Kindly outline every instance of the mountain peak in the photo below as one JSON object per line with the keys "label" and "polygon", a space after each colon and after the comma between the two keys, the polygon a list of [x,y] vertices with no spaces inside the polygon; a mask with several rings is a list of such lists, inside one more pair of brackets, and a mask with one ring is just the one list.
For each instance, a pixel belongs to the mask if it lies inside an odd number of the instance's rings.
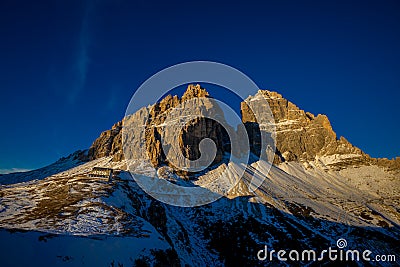
{"label": "mountain peak", "polygon": [[209,94],[204,87],[203,89],[199,84],[193,85],[195,84],[189,84],[187,88],[181,99],[184,101],[191,98],[196,97],[209,97]]}
{"label": "mountain peak", "polygon": [[[308,163],[313,162],[325,169],[339,170],[351,166],[355,166],[375,164],[390,169],[398,169],[399,160],[391,160],[375,159],[366,154],[360,149],[354,146],[343,137],[338,138],[327,116],[323,114],[314,115],[301,109],[277,92],[265,90],[260,90],[253,96],[249,96],[241,105],[242,120],[247,129],[252,152],[257,152],[253,149],[260,146],[255,133],[260,131],[263,122],[257,122],[252,111],[253,107],[259,112],[265,112],[262,100],[267,100],[275,121],[276,133],[276,149],[275,164],[292,161]],[[161,136],[161,128],[156,125],[163,125],[166,117],[172,108],[182,104],[189,99],[203,97],[209,97],[209,93],[198,84],[190,84],[181,98],[169,95],[146,110],[151,118],[151,127],[147,129],[145,137],[148,141],[149,154],[153,155],[153,159],[157,159],[154,163],[158,165],[162,164],[164,156],[157,144],[157,136]],[[89,150],[89,159],[94,159],[106,156],[113,156],[115,162],[123,159],[122,146],[122,123],[117,123],[112,129],[102,133]],[[206,127],[208,133],[212,133],[213,140],[221,140],[225,138],[218,135],[222,133],[221,127],[205,121],[197,122],[198,126],[193,125],[184,132],[193,131],[198,127]],[[194,139],[198,141],[205,137],[197,136],[191,141],[186,138],[185,143],[190,142],[190,153],[185,153],[191,157],[198,158],[197,144]],[[138,121],[142,121],[144,115],[140,112],[133,117]],[[218,147],[222,147],[222,142],[218,142]],[[220,129],[217,131],[210,131],[213,129]]]}
{"label": "mountain peak", "polygon": [[273,91],[265,90],[260,90],[262,89],[258,90],[257,94],[262,95],[266,98],[269,99],[267,98],[274,99],[282,99],[283,97],[282,95],[277,92]]}
{"label": "mountain peak", "polygon": [[[314,115],[301,109],[278,93],[265,90],[259,90],[257,94],[246,99],[242,106],[243,123],[247,123],[247,128],[256,127],[260,127],[252,114],[251,109],[258,109],[262,104],[263,98],[267,100],[270,108],[275,120],[276,132],[276,154],[275,163],[290,161],[295,161],[306,162],[318,160],[325,167],[330,167],[335,169],[339,169],[345,166],[357,164],[363,164],[367,162],[368,156],[359,149],[352,145],[344,139],[337,139],[337,136],[333,129],[327,116],[322,114]],[[255,129],[249,129],[251,133]]]}

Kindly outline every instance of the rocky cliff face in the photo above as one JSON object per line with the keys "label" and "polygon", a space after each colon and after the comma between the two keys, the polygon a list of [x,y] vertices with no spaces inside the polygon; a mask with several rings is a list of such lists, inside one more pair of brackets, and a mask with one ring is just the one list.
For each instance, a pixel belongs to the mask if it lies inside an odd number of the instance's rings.
{"label": "rocky cliff face", "polygon": [[[167,156],[172,151],[164,151],[161,145],[161,137],[171,143],[177,143],[184,158],[193,160],[199,159],[201,155],[199,148],[200,141],[208,136],[216,145],[216,153],[214,163],[221,162],[224,152],[230,152],[229,140],[226,130],[217,122],[207,118],[191,120],[184,125],[180,125],[182,130],[178,133],[166,125],[172,118],[185,117],[194,112],[206,117],[222,111],[211,100],[207,91],[199,85],[189,85],[187,90],[181,98],[169,95],[153,106],[142,109],[114,125],[111,130],[105,131],[95,141],[89,150],[89,158],[94,159],[112,155],[114,161],[121,161],[124,157],[122,151],[122,125],[131,126],[132,135],[128,141],[132,146],[130,158],[145,158],[147,154],[154,166],[184,164],[183,158],[174,158],[174,164],[168,161]],[[343,137],[338,138],[331,125],[326,115],[314,115],[301,109],[275,92],[260,90],[253,96],[249,96],[241,105],[242,120],[248,133],[251,150],[256,155],[260,153],[260,137],[264,122],[257,121],[249,106],[261,114],[265,108],[262,98],[267,100],[275,120],[276,132],[276,152],[274,164],[291,161],[306,162],[314,161],[323,168],[328,168],[338,170],[346,167],[373,164],[393,170],[400,170],[400,157],[395,160],[381,159],[374,159],[350,143]],[[139,149],[145,146],[145,150]]]}
{"label": "rocky cliff face", "polygon": [[[150,114],[149,119],[146,125],[146,149],[151,161],[154,166],[159,166],[165,164],[173,166],[179,165],[190,167],[182,161],[185,159],[176,157],[175,153],[182,153],[183,157],[192,161],[200,158],[201,154],[199,148],[200,141],[205,138],[210,138],[216,145],[216,153],[214,163],[218,163],[222,160],[225,148],[226,133],[221,125],[208,117],[222,112],[211,100],[207,91],[199,85],[189,85],[186,91],[181,98],[169,95],[150,108]],[[194,114],[196,114],[196,118],[182,123],[175,123],[175,119],[179,119]],[[170,147],[162,148],[161,143],[161,137]],[[171,151],[175,148],[171,144],[177,144],[176,149],[181,151]]]}
{"label": "rocky cliff face", "polygon": [[88,154],[89,160],[93,160],[99,158],[112,155],[115,161],[120,161],[124,158],[122,151],[122,120],[112,126],[113,127],[109,130],[102,132],[100,136],[94,141],[92,145],[89,149]]}
{"label": "rocky cliff face", "polygon": [[[205,138],[211,139],[216,145],[214,164],[221,161],[225,152],[230,152],[229,141],[226,130],[215,120],[206,118],[222,114],[222,112],[216,104],[212,102],[207,91],[199,85],[189,85],[186,91],[181,98],[169,95],[151,107],[143,108],[114,125],[111,130],[105,131],[94,142],[89,150],[89,159],[95,159],[107,156],[113,156],[113,161],[121,161],[124,157],[122,143],[122,126],[129,128],[132,134],[125,137],[130,146],[124,153],[129,153],[129,158],[134,159],[149,158],[153,166],[169,165],[173,167],[177,165],[185,165],[184,159],[195,160],[199,159],[201,155],[199,148],[199,142]],[[173,126],[172,121],[178,118],[186,117],[194,113],[197,114],[197,118],[185,122],[181,125]],[[174,147],[170,145],[163,148],[161,141],[162,137],[166,144],[178,144],[176,153],[182,153],[183,158],[174,157],[173,151]],[[207,162],[210,159],[203,159]]]}
{"label": "rocky cliff face", "polygon": [[[260,90],[255,96],[251,96],[243,102],[241,108],[243,121],[247,126],[249,133],[255,132],[260,125],[256,120],[249,107],[250,103],[253,106],[257,107],[262,98],[266,99],[274,116],[276,128],[276,152],[275,163],[287,161],[312,161],[317,160],[323,165],[335,168],[339,168],[351,164],[359,164],[368,160],[370,158],[359,149],[350,144],[344,137],[337,138],[326,115],[319,114],[316,116],[310,113],[300,109],[294,104],[285,99],[278,93],[264,90]],[[258,142],[255,139],[253,143]]]}
{"label": "rocky cliff face", "polygon": [[400,171],[400,157],[392,160],[386,159],[378,159],[372,158],[361,150],[350,143],[343,137],[338,138],[331,125],[327,116],[320,114],[316,116],[299,108],[294,104],[284,98],[278,93],[265,90],[259,90],[255,96],[251,96],[244,101],[241,106],[242,119],[248,131],[252,145],[253,152],[259,148],[257,136],[262,123],[257,122],[249,106],[256,109],[262,109],[262,105],[260,100],[261,96],[267,100],[275,120],[276,132],[276,155],[274,161],[275,164],[287,161],[296,161],[305,162],[314,161],[323,168],[327,168],[339,170],[349,166],[371,165],[376,165],[384,167],[392,171]]}

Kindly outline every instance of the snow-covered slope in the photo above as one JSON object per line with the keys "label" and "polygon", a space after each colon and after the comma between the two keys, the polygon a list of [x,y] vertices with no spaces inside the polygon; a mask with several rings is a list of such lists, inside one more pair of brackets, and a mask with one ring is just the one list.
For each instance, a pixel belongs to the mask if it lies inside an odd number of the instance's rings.
{"label": "snow-covered slope", "polygon": [[[378,195],[373,186],[370,191],[360,185],[352,170],[338,172],[322,170],[316,166],[294,163],[283,163],[278,166],[272,166],[270,172],[262,173],[269,168],[260,161],[247,168],[242,182],[224,197],[211,204],[194,208],[184,208],[171,206],[158,202],[143,192],[129,173],[123,172],[109,182],[98,178],[90,178],[85,175],[95,166],[124,168],[125,162],[113,162],[110,156],[86,163],[44,179],[4,186],[0,190],[0,226],[6,230],[0,231],[1,238],[11,244],[1,246],[4,263],[24,264],[27,258],[16,258],[14,250],[22,241],[28,257],[38,250],[39,256],[46,249],[46,258],[36,257],[34,262],[37,266],[48,265],[105,265],[121,263],[129,266],[142,263],[154,265],[158,262],[165,265],[213,266],[264,265],[256,259],[256,254],[266,243],[270,249],[321,249],[334,246],[337,239],[345,238],[352,249],[372,249],[377,254],[394,254],[400,257],[397,245],[400,237],[398,211],[398,192],[390,189],[398,185],[398,179],[389,173],[378,182],[388,188]],[[260,188],[253,192],[245,186],[254,175],[267,177]],[[212,177],[211,173],[198,178],[196,184]],[[364,181],[373,184],[377,177],[366,176]],[[274,257],[274,264],[283,265]],[[379,178],[383,170],[376,169]],[[366,166],[365,173],[373,173]]]}
{"label": "snow-covered slope", "polygon": [[141,257],[151,262],[165,264],[169,256],[172,252],[171,248],[167,242],[163,241],[157,233],[147,238],[142,238],[127,236],[122,237],[105,235],[92,236],[88,238],[66,235],[55,235],[47,233],[32,231],[28,232],[18,231],[0,230],[0,239],[4,242],[0,242],[0,249],[2,257],[1,262],[1,266],[133,266],[141,263]]}
{"label": "snow-covered slope", "polygon": [[19,172],[0,175],[0,184],[11,184],[23,182],[32,180],[37,179],[39,180],[60,172],[67,170],[84,163],[87,161],[87,150],[83,151],[77,151],[66,157],[60,159],[54,163],[45,167],[35,170],[24,172]]}

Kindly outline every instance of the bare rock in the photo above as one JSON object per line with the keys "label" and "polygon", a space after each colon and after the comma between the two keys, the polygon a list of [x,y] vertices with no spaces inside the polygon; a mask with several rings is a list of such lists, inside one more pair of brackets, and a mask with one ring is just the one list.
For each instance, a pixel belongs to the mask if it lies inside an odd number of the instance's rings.
{"label": "bare rock", "polygon": [[119,161],[123,159],[122,146],[122,122],[120,121],[113,125],[111,129],[103,132],[101,134],[93,143],[89,149],[88,154],[89,160],[93,160],[99,158],[107,156],[114,156],[114,161]]}
{"label": "bare rock", "polygon": [[[275,120],[276,132],[276,156],[273,163],[278,163],[286,161],[312,161],[318,159],[328,166],[339,169],[350,164],[359,164],[368,162],[369,156],[364,153],[359,149],[350,144],[346,139],[342,137],[338,139],[333,129],[327,116],[320,114],[316,116],[299,108],[294,104],[285,99],[278,93],[265,90],[260,90],[255,96],[251,96],[243,102],[241,107],[242,113],[242,119],[249,133],[249,138],[254,150],[258,149],[257,138],[254,138],[254,133],[262,126],[256,119],[249,106],[251,100],[252,107],[257,107],[264,102],[256,100],[262,97],[267,100]],[[260,103],[258,106],[257,101]]]}

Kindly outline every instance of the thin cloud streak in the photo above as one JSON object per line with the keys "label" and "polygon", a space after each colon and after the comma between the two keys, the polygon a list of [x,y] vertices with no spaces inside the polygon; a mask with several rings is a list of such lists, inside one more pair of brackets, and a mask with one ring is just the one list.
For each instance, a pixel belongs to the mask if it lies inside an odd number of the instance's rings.
{"label": "thin cloud streak", "polygon": [[89,24],[90,18],[90,14],[93,8],[91,3],[86,2],[84,9],[78,42],[75,62],[72,67],[75,78],[75,80],[71,87],[69,94],[69,102],[74,103],[84,88],[85,87],[88,70],[88,67],[90,62],[89,53],[90,37]]}
{"label": "thin cloud streak", "polygon": [[31,169],[17,168],[10,168],[8,169],[0,169],[0,174],[6,174],[18,172],[24,172],[31,171]]}

